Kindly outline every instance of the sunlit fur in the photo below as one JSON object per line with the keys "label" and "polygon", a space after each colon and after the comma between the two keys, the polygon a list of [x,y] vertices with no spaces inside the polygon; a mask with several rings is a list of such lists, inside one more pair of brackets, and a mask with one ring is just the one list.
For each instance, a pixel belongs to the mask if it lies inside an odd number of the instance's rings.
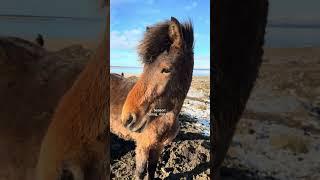
{"label": "sunlit fur", "polygon": [[[191,23],[180,24],[174,17],[170,21],[166,21],[147,28],[143,39],[138,48],[138,52],[144,65],[144,70],[136,83],[119,75],[111,74],[111,90],[110,95],[111,111],[110,123],[111,131],[121,137],[128,140],[130,139],[136,141],[136,167],[135,178],[140,179],[146,178],[153,179],[159,157],[165,145],[171,142],[175,137],[179,130],[179,123],[178,118],[182,105],[190,86],[192,78],[193,62],[193,29]],[[136,114],[137,118],[134,127],[138,127],[141,123],[146,122],[146,126],[140,131],[131,130],[125,127],[128,115],[133,113]],[[151,117],[146,114],[151,112],[156,108],[165,108],[167,111],[165,115],[156,117]],[[167,74],[161,74],[161,70],[165,67],[170,68],[171,72]],[[172,30],[170,30],[169,26],[172,26]]]}
{"label": "sunlit fur", "polygon": [[[107,27],[102,42],[89,62],[70,89],[62,98],[54,114],[50,125],[42,143],[36,171],[36,178],[39,180],[52,180],[63,179],[64,174],[71,174],[74,180],[90,179],[95,180],[106,179],[107,169],[104,163],[110,155],[107,152],[109,141],[106,132],[108,132],[109,103],[109,38],[107,38],[109,34],[109,27]],[[107,26],[109,25],[107,17]]]}

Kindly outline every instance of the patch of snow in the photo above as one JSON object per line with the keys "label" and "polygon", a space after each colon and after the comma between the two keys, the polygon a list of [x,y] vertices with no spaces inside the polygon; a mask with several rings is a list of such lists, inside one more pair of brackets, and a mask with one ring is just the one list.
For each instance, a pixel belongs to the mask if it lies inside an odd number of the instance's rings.
{"label": "patch of snow", "polygon": [[[203,135],[208,136],[210,136],[210,102],[208,99],[209,103],[195,100],[186,99],[184,102],[181,112],[184,114],[186,114],[196,120],[197,120],[197,124],[195,125],[199,126],[199,129],[203,130]],[[192,95],[196,94],[200,95],[197,97],[203,97],[202,93],[196,92],[193,94]]]}
{"label": "patch of snow", "polygon": [[188,92],[187,96],[189,97],[200,98],[204,98],[205,96],[203,93],[196,90],[190,88],[190,90]]}

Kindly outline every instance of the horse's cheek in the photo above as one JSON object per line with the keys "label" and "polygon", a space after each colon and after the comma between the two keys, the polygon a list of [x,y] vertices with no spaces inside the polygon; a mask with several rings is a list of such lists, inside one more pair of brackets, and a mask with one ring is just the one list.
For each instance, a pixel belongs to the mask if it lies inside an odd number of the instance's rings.
{"label": "horse's cheek", "polygon": [[156,96],[160,96],[164,93],[165,89],[165,85],[161,85],[163,84],[159,85],[158,84],[156,91]]}

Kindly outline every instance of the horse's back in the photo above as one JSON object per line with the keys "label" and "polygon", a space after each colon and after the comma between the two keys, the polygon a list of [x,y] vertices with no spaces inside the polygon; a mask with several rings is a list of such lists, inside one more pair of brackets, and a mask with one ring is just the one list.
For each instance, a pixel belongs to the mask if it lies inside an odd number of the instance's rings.
{"label": "horse's back", "polygon": [[129,77],[131,78],[126,78],[118,74],[111,73],[110,76],[110,124],[111,132],[112,132],[125,139],[130,139],[128,130],[126,129],[122,126],[120,118],[123,106],[127,96],[130,90],[131,90],[135,83],[135,78]]}
{"label": "horse's back", "polygon": [[0,179],[21,180],[21,179],[30,180],[34,180],[34,172],[40,148],[41,141],[45,133],[50,121],[51,114],[59,99],[71,85],[77,75],[80,71],[78,67],[74,67],[70,68],[70,65],[61,66],[63,59],[58,59],[41,47],[34,43],[19,38],[9,37],[0,37],[0,98],[4,103],[0,103],[0,164]]}
{"label": "horse's back", "polygon": [[134,78],[126,78],[118,74],[111,73],[110,76],[110,104],[111,108],[114,106],[120,105],[122,106],[125,100],[127,95],[134,85],[135,83],[136,82],[132,79]]}

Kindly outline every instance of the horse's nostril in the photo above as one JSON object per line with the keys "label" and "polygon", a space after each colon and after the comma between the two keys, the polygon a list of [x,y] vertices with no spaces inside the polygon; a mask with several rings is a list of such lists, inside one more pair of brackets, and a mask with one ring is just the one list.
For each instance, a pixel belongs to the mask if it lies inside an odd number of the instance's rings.
{"label": "horse's nostril", "polygon": [[131,114],[128,116],[128,118],[124,125],[125,127],[129,128],[134,124],[136,120],[135,115]]}

